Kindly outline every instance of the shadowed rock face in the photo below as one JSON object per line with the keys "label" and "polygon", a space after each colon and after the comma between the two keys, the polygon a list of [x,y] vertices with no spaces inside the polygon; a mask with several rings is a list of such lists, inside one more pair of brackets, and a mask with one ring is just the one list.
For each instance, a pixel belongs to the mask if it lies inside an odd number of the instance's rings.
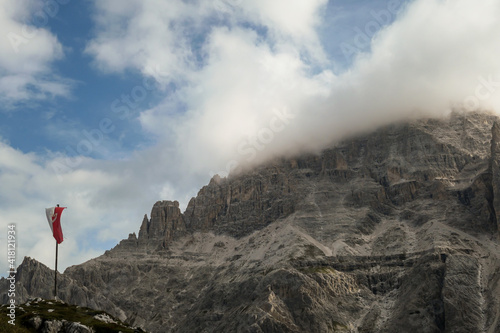
{"label": "shadowed rock face", "polygon": [[490,167],[492,186],[492,204],[495,211],[495,218],[497,222],[497,227],[500,222],[500,122],[495,122],[492,128],[491,154],[490,163]]}
{"label": "shadowed rock face", "polygon": [[[500,126],[496,116],[477,113],[454,113],[448,120],[428,119],[385,127],[371,133],[346,140],[319,154],[277,160],[250,171],[222,179],[217,176],[191,200],[185,212],[181,213],[177,202],[161,201],[153,206],[150,219],[145,216],[137,238],[134,234],[100,257],[67,269],[61,277],[60,296],[65,301],[104,310],[136,326],[156,332],[500,332],[500,257],[498,230],[500,207]],[[51,270],[33,260],[26,259],[19,269],[20,298],[42,295],[52,287]]]}
{"label": "shadowed rock face", "polygon": [[184,217],[179,208],[179,203],[170,201],[159,201],[154,204],[151,213],[151,218],[149,221],[145,215],[139,233],[139,241],[145,243],[158,242],[161,247],[166,247],[169,242],[173,240],[176,236],[178,237],[185,234],[186,229]]}

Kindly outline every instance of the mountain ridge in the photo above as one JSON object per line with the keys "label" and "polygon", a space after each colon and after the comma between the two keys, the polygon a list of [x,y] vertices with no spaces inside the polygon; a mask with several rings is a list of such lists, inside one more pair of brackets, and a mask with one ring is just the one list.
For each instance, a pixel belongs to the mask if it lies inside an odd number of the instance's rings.
{"label": "mountain ridge", "polygon": [[[293,158],[282,158],[227,178],[214,177],[190,202],[183,214],[177,201],[159,201],[154,204],[149,218],[144,217],[137,236],[133,234],[103,255],[80,265],[69,267],[61,276],[59,297],[67,302],[104,310],[120,319],[154,332],[229,331],[256,332],[403,332],[418,328],[422,332],[493,332],[500,329],[500,256],[498,232],[500,205],[500,128],[497,115],[477,113],[452,113],[448,119],[423,119],[384,127],[372,132],[342,141],[318,155],[308,154]],[[26,258],[19,268],[19,298],[34,296],[50,297],[50,269]]]}

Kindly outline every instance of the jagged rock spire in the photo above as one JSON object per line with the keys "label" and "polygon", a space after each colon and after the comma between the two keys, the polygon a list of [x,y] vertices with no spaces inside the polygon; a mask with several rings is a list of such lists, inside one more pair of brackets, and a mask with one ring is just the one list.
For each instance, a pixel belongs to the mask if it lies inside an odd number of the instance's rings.
{"label": "jagged rock spire", "polygon": [[186,229],[184,218],[179,208],[179,201],[159,201],[154,204],[151,213],[151,217],[150,221],[145,214],[139,233],[139,241],[153,240],[154,241],[160,241],[163,246],[167,246],[170,241],[177,235],[184,233]]}

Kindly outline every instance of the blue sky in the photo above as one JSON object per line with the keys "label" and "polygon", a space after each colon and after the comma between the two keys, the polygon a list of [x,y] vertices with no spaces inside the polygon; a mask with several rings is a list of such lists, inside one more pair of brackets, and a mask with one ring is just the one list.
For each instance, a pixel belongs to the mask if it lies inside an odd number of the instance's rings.
{"label": "blue sky", "polygon": [[[135,231],[156,200],[179,200],[182,208],[215,173],[225,176],[245,166],[254,166],[276,156],[318,151],[347,136],[395,121],[422,116],[444,116],[455,108],[497,110],[500,102],[499,27],[500,4],[492,0],[476,3],[471,0],[358,1],[346,0],[266,0],[216,0],[212,2],[169,0],[20,0],[0,3],[0,144],[0,225],[7,235],[7,224],[16,223],[18,231],[18,263],[28,254],[53,268],[53,241],[42,209],[58,203],[68,207],[63,216],[64,242],[61,246],[60,269],[99,255]],[[0,257],[0,268],[4,271],[7,256]]]}
{"label": "blue sky", "polygon": [[[51,64],[51,73],[67,80],[70,93],[66,96],[57,96],[41,101],[23,100],[12,102],[16,105],[5,108],[1,114],[2,119],[1,135],[15,148],[26,152],[45,153],[47,149],[73,155],[81,138],[79,133],[73,136],[63,135],[64,141],[54,128],[92,131],[103,117],[107,117],[115,122],[119,130],[111,132],[106,138],[116,154],[126,155],[132,151],[155,144],[154,140],[141,130],[140,124],[136,119],[141,110],[147,109],[169,94],[174,86],[166,91],[156,87],[137,103],[131,95],[130,99],[135,107],[128,107],[130,116],[123,120],[121,112],[113,112],[112,104],[116,99],[121,100],[117,107],[129,106],[122,96],[131,94],[134,87],[142,85],[143,75],[135,68],[128,68],[119,73],[108,73],[97,68],[94,57],[86,51],[89,42],[95,37],[97,28],[93,19],[96,9],[91,1],[69,1],[66,5],[64,1],[56,7],[55,17],[47,16],[47,20],[38,25],[52,33],[64,47],[64,56]],[[346,70],[353,60],[352,54],[345,55],[340,47],[341,43],[349,43],[357,33],[355,29],[374,18],[370,11],[378,12],[386,9],[386,1],[345,1],[331,1],[324,5],[324,11],[321,15],[326,21],[317,29],[323,37],[323,44],[330,58],[330,64],[313,69],[321,71],[327,68],[337,72]],[[193,37],[192,45],[196,53],[200,53],[201,45],[209,30]],[[265,37],[266,31],[263,27],[246,23],[250,28]],[[222,27],[226,19],[215,14],[210,20]],[[89,156],[100,159],[107,157],[94,150]],[[369,43],[360,47],[353,44],[353,49],[369,51]],[[32,23],[39,16],[34,16],[25,23]],[[398,9],[403,7],[405,2],[398,1]],[[31,130],[27,131],[18,131],[19,126]],[[230,1],[220,1],[224,4],[231,5]],[[152,78],[152,85],[158,85]],[[23,44],[19,45],[21,53]],[[396,18],[392,15],[390,21]]]}
{"label": "blue sky", "polygon": [[[93,59],[91,55],[85,53],[85,49],[95,30],[92,19],[93,7],[91,1],[71,1],[66,4],[58,6],[57,15],[47,20],[43,27],[52,32],[64,47],[64,57],[54,62],[51,67],[52,73],[68,80],[68,85],[71,92],[68,96],[59,96],[43,101],[39,101],[31,105],[30,101],[20,101],[19,107],[7,108],[2,114],[2,136],[10,141],[12,146],[26,152],[31,151],[42,154],[48,149],[55,151],[61,151],[71,154],[72,149],[65,149],[69,145],[75,149],[80,138],[64,136],[64,140],[54,131],[54,127],[87,130],[92,130],[103,116],[114,118],[120,123],[122,130],[110,134],[108,139],[120,145],[120,150],[129,151],[134,149],[139,142],[149,144],[148,139],[141,134],[138,124],[131,119],[126,121],[120,119],[111,111],[111,103],[123,93],[128,91],[142,80],[140,73],[132,70],[122,74],[110,74],[101,72],[92,65]],[[23,124],[23,127],[31,129],[28,136],[26,131],[18,131],[16,124]],[[98,158],[104,158],[95,152],[90,156]],[[147,99],[138,108],[147,106]],[[151,102],[155,101],[150,97]]]}

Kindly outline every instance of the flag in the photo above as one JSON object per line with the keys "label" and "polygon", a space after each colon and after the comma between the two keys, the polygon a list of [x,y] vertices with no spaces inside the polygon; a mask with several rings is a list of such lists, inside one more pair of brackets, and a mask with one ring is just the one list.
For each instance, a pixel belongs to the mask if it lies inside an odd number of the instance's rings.
{"label": "flag", "polygon": [[48,222],[53,234],[53,236],[56,240],[58,244],[62,243],[63,241],[63,235],[61,226],[60,221],[60,219],[62,212],[66,207],[54,207],[50,208],[46,208],[46,214]]}

